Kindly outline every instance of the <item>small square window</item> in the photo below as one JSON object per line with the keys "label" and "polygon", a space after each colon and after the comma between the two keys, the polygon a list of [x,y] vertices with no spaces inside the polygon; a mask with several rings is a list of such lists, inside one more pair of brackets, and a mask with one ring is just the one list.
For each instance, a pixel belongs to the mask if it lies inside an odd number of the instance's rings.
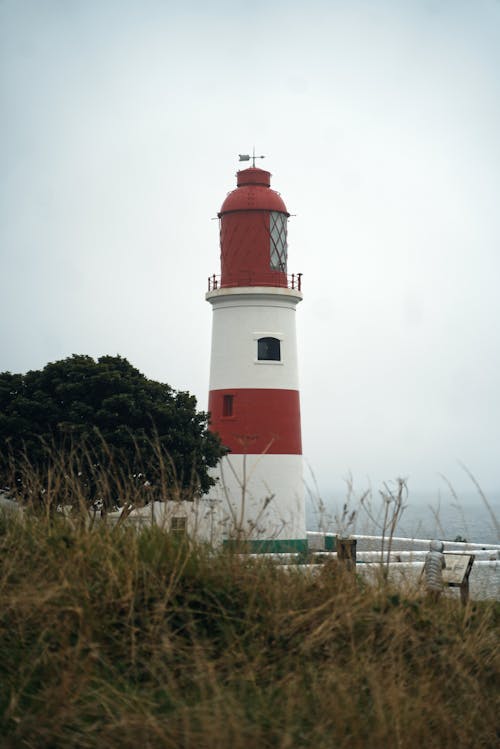
{"label": "small square window", "polygon": [[187,517],[183,516],[172,517],[171,528],[172,533],[180,535],[185,535],[187,528]]}
{"label": "small square window", "polygon": [[233,406],[234,396],[230,394],[226,394],[223,396],[222,417],[229,417],[233,416]]}
{"label": "small square window", "polygon": [[272,337],[265,337],[258,339],[258,346],[257,359],[260,361],[281,361],[281,343],[279,339]]}

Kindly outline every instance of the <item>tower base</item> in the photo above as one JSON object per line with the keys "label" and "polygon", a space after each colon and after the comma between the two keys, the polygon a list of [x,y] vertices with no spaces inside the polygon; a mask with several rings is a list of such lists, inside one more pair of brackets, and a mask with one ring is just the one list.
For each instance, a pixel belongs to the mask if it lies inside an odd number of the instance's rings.
{"label": "tower base", "polygon": [[303,463],[301,455],[237,454],[232,453],[222,458],[212,475],[217,479],[217,484],[210,490],[209,497],[218,501],[221,510],[224,542],[229,545],[240,544],[248,551],[272,552],[305,550],[307,546],[305,519],[305,494],[303,480]]}

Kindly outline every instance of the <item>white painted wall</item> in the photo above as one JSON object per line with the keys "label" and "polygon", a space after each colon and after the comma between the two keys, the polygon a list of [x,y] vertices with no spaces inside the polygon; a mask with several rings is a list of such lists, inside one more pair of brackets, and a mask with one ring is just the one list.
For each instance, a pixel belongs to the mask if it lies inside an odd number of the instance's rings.
{"label": "white painted wall", "polygon": [[230,454],[223,458],[212,474],[218,477],[218,483],[211,490],[208,496],[219,502],[225,538],[235,537],[239,529],[247,540],[285,540],[306,538],[305,515],[305,489],[303,479],[303,461],[301,455],[242,455]]}
{"label": "white painted wall", "polygon": [[[139,528],[155,524],[167,530],[171,530],[173,518],[186,518],[186,531],[188,536],[201,542],[206,542],[214,546],[221,545],[224,529],[222,510],[222,502],[216,498],[203,497],[192,502],[186,501],[176,501],[153,502],[144,507],[134,509],[126,518],[125,522]],[[124,509],[107,514],[107,522],[117,523]]]}
{"label": "white painted wall", "polygon": [[[222,289],[208,293],[206,297],[213,307],[212,346],[209,390],[241,388],[299,389],[296,332],[295,308],[302,298],[300,292],[287,289],[259,287]],[[257,339],[266,336],[277,337],[281,342],[282,362],[257,362]]]}

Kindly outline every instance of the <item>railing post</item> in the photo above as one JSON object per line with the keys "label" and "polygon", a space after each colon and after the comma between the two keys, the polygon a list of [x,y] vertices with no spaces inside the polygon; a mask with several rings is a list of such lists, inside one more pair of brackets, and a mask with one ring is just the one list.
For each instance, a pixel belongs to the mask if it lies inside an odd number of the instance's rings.
{"label": "railing post", "polygon": [[337,561],[342,562],[347,570],[353,571],[356,566],[356,551],[357,539],[341,538],[337,537],[336,541]]}
{"label": "railing post", "polygon": [[292,273],[291,278],[291,286],[292,290],[295,289],[295,274]]}
{"label": "railing post", "polygon": [[303,274],[302,273],[298,273],[297,275],[298,283],[298,291],[301,291],[301,278]]}

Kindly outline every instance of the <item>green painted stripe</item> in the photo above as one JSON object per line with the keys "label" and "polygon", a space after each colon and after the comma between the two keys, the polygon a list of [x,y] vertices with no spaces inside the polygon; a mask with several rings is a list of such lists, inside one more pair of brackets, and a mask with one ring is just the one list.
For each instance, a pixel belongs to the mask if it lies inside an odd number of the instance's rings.
{"label": "green painted stripe", "polygon": [[328,535],[325,534],[324,542],[325,544],[325,551],[336,551],[336,536]]}
{"label": "green painted stripe", "polygon": [[223,542],[224,547],[242,553],[288,553],[306,552],[308,548],[307,539],[294,539],[284,540],[270,539],[237,541],[239,540],[226,539]]}

